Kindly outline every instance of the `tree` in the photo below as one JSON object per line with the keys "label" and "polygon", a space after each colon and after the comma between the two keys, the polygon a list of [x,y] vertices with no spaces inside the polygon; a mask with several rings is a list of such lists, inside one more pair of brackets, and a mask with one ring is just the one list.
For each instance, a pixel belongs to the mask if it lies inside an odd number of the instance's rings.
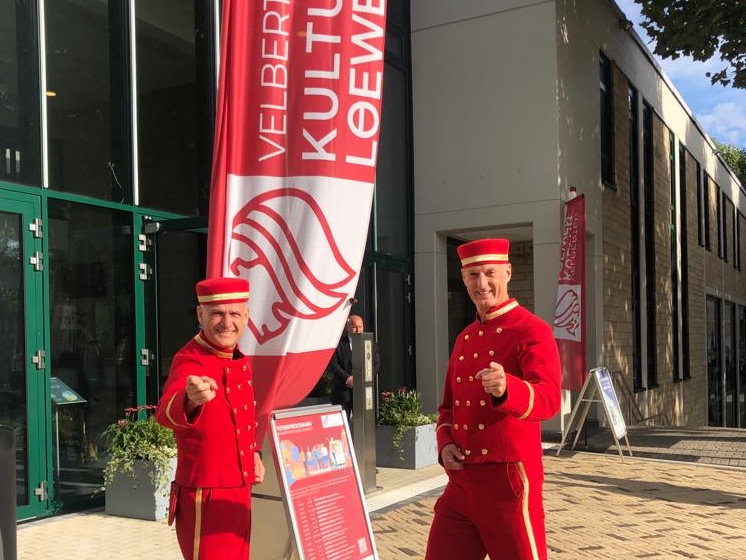
{"label": "tree", "polygon": [[724,144],[714,139],[713,140],[718,152],[737,176],[742,185],[746,186],[746,149],[742,149],[732,145]]}
{"label": "tree", "polygon": [[718,83],[746,89],[746,2],[742,0],[634,0],[642,6],[642,13],[646,20],[641,24],[650,37],[656,41],[655,53],[664,58],[675,59],[682,55],[689,56],[698,61],[707,61],[718,51],[721,60],[727,65],[717,72],[706,72],[713,84]]}

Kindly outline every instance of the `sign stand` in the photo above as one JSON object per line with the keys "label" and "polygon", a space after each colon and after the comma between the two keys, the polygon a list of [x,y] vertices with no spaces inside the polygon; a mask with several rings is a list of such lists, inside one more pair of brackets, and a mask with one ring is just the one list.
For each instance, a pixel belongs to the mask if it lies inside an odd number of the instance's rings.
{"label": "sign stand", "polygon": [[591,404],[601,402],[616,445],[622,461],[625,459],[619,439],[624,438],[629,456],[633,456],[627,435],[626,426],[614,388],[611,374],[607,368],[594,368],[590,372],[580,392],[556,455],[559,456],[572,429],[578,412],[582,407],[577,424],[578,428],[571,449],[574,450],[581,431],[581,427],[585,421]]}
{"label": "sign stand", "polygon": [[303,560],[332,557],[348,560],[379,560],[346,414],[341,407],[324,405],[274,411],[269,419],[274,461],[289,527],[292,533],[285,551],[285,559],[296,558]]}
{"label": "sign stand", "polygon": [[54,403],[55,425],[55,444],[56,466],[57,478],[59,481],[60,471],[60,454],[59,431],[59,407],[74,404],[82,404],[88,402],[73,390],[69,386],[59,379],[55,377],[50,377],[50,392],[53,405]]}

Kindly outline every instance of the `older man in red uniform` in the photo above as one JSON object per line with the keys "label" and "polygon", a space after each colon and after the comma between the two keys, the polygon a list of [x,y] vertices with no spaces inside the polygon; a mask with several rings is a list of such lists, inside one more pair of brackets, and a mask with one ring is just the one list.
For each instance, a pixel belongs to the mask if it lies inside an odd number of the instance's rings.
{"label": "older man in red uniform", "polygon": [[156,421],[175,431],[178,453],[176,477],[172,487],[169,523],[175,518],[177,538],[184,558],[188,560],[223,560],[248,559],[251,524],[251,485],[262,481],[265,471],[255,439],[256,422],[252,374],[248,359],[238,350],[237,343],[248,321],[249,284],[246,280],[235,278],[214,278],[199,282],[196,287],[198,302],[197,313],[202,330],[175,355],[156,414]]}
{"label": "older man in red uniform", "polygon": [[550,327],[509,297],[507,286],[512,274],[508,257],[509,241],[504,239],[484,239],[458,246],[463,281],[477,309],[477,320],[459,334],[449,361],[443,400],[439,410],[437,433],[440,460],[449,477],[448,485],[437,502],[427,547],[426,560],[483,560],[486,553],[494,560],[547,560],[542,495],[543,473],[540,422],[555,416],[560,406],[560,360]]}

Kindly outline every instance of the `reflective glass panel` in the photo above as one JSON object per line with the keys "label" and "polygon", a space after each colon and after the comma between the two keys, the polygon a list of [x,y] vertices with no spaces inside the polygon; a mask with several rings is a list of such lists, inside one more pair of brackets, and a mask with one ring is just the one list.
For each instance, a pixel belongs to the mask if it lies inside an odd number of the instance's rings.
{"label": "reflective glass panel", "polygon": [[407,306],[405,299],[405,289],[404,274],[397,272],[387,271],[379,269],[377,275],[377,342],[379,347],[380,367],[378,379],[378,390],[379,394],[384,391],[395,391],[400,387],[408,385],[408,381],[413,373],[408,371],[408,354],[407,349],[408,343],[405,329]]}
{"label": "reflective glass panel", "polygon": [[738,369],[739,383],[738,392],[739,414],[739,428],[746,428],[746,306],[738,306],[738,345],[739,349],[738,356]]}
{"label": "reflective glass panel", "polygon": [[46,43],[49,182],[51,188],[107,200],[122,201],[126,199],[126,176],[121,161],[124,100],[120,58],[125,51],[116,41],[124,28],[119,11],[106,0],[55,0],[45,2],[46,26]]}
{"label": "reflective glass panel", "polygon": [[107,209],[55,200],[49,200],[49,236],[51,356],[51,375],[78,397],[74,403],[53,407],[56,448],[55,466],[59,495],[64,501],[77,496],[89,498],[91,493],[101,482],[101,470],[104,465],[102,433],[107,426],[123,416],[123,408],[135,405],[136,396],[133,315],[133,251],[131,214]]}
{"label": "reflective glass panel", "polygon": [[3,344],[0,344],[0,424],[14,428],[16,452],[17,505],[25,505],[29,503],[27,484],[29,474],[27,461],[28,453],[26,370],[26,352],[23,261],[22,230],[21,216],[17,214],[0,212],[0,331],[4,336]]}
{"label": "reflective glass panel", "polygon": [[213,77],[197,69],[198,53],[204,59],[208,26],[204,17],[200,19],[202,29],[195,28],[195,12],[205,0],[184,1],[180,0],[137,0],[135,4],[136,26],[139,189],[139,205],[190,215],[198,215],[201,207],[205,209],[209,186],[210,136],[208,91],[212,89]]}
{"label": "reflective glass panel", "polygon": [[724,335],[725,394],[725,426],[730,427],[737,427],[737,422],[736,409],[737,405],[736,384],[736,336],[735,305],[731,302],[724,302],[724,309],[723,325]]}
{"label": "reflective glass panel", "polygon": [[390,64],[385,64],[383,105],[379,149],[376,178],[376,200],[377,252],[403,256],[408,256],[409,241],[408,198],[407,188],[409,171],[409,158],[407,136],[407,99],[406,74]]}
{"label": "reflective glass panel", "polygon": [[37,40],[32,2],[19,2],[15,0],[0,0],[0,180],[36,185],[41,183],[40,173],[39,110],[39,100]]}
{"label": "reflective glass panel", "polygon": [[[157,255],[157,296],[158,338],[157,345],[158,375],[151,375],[148,390],[148,402],[156,403],[167,377],[174,356],[198,331],[199,326],[196,314],[195,284],[203,278],[206,265],[206,235],[181,231],[159,233],[156,245]],[[157,306],[153,301],[148,310],[153,309]]]}
{"label": "reflective glass panel", "polygon": [[707,354],[708,398],[708,426],[722,426],[722,395],[721,364],[720,355],[721,347],[720,326],[720,313],[719,300],[707,297],[706,312],[707,321],[706,332]]}

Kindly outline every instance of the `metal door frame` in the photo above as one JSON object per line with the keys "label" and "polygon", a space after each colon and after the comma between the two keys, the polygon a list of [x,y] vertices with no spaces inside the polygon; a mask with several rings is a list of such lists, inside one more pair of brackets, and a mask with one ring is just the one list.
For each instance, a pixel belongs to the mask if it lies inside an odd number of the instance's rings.
{"label": "metal door frame", "polygon": [[[51,479],[51,412],[48,363],[45,358],[49,353],[44,322],[44,309],[46,282],[45,260],[43,250],[43,226],[41,196],[21,193],[3,189],[0,193],[0,211],[21,216],[21,226],[24,280],[24,306],[26,389],[26,458],[28,471],[27,488],[30,503],[16,507],[16,516],[18,520],[44,516],[50,508],[50,489],[48,483]],[[39,264],[33,265],[30,259],[35,259]]]}

